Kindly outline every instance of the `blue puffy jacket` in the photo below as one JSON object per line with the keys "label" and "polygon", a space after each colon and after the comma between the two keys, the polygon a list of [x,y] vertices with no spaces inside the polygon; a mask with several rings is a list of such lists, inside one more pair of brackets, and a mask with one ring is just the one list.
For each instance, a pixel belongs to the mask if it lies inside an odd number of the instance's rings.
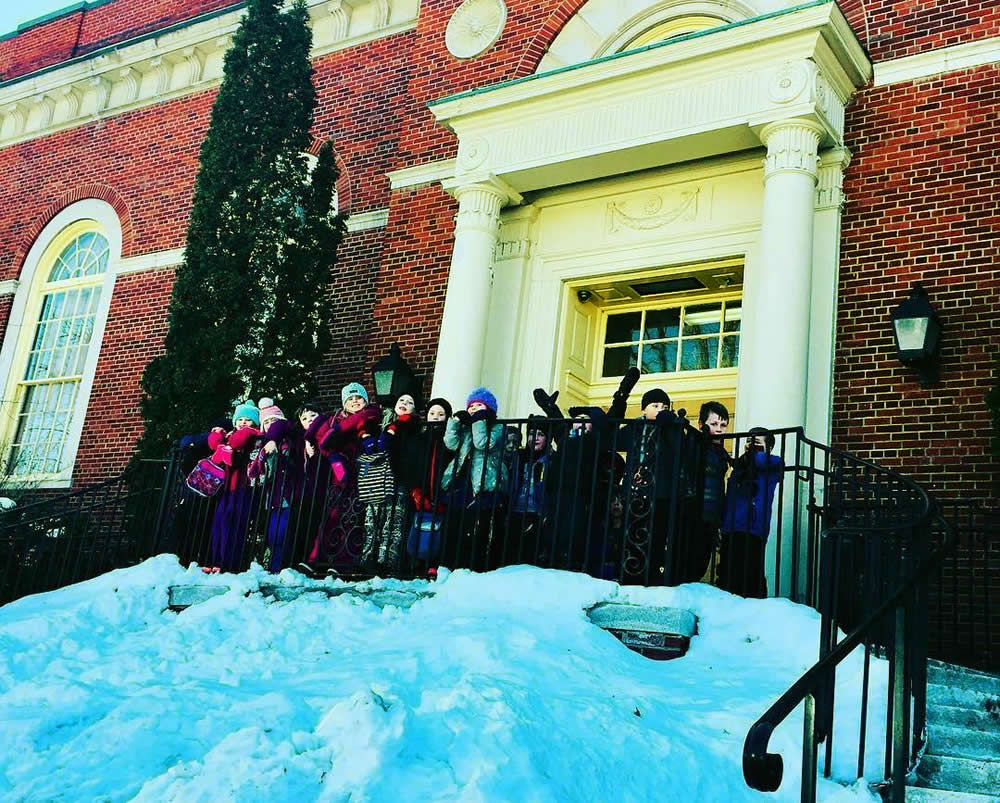
{"label": "blue puffy jacket", "polygon": [[753,455],[752,469],[745,456],[739,459],[729,480],[726,496],[725,512],[721,528],[723,532],[746,532],[766,540],[769,534],[775,490],[785,469],[781,457],[757,450]]}

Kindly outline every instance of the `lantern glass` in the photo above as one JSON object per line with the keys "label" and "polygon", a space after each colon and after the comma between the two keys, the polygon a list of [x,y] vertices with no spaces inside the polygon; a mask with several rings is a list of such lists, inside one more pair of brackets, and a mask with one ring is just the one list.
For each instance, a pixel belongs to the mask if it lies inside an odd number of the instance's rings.
{"label": "lantern glass", "polygon": [[376,395],[382,397],[388,396],[392,393],[393,380],[395,368],[380,369],[373,370],[374,381],[376,389]]}
{"label": "lantern glass", "polygon": [[899,351],[904,354],[917,353],[922,355],[925,351],[929,319],[925,317],[916,317],[914,318],[899,318],[894,321],[897,342]]}

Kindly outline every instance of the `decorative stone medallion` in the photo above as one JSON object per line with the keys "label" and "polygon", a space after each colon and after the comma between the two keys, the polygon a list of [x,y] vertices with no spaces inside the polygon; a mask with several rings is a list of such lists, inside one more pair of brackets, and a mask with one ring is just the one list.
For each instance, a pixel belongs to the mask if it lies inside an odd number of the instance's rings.
{"label": "decorative stone medallion", "polygon": [[805,66],[801,63],[790,62],[783,65],[776,73],[769,87],[769,95],[771,100],[776,103],[789,103],[801,94],[806,87],[809,79],[809,74]]}
{"label": "decorative stone medallion", "polygon": [[464,0],[452,15],[445,32],[445,41],[448,51],[458,59],[467,59],[477,56],[485,51],[495,43],[502,33],[507,17],[507,8],[503,0]]}

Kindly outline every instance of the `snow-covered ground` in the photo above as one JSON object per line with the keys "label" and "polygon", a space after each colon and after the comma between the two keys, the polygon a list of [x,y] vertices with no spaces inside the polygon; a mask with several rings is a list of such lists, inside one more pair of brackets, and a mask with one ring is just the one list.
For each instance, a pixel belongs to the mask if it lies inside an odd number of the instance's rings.
{"label": "snow-covered ground", "polygon": [[[373,583],[437,592],[406,610],[378,606],[358,597],[309,594],[285,603],[251,593],[267,575],[257,571],[207,580],[232,585],[231,592],[176,614],[166,610],[168,585],[206,581],[202,573],[163,555],[137,567],[0,607],[0,800],[287,801],[684,801],[798,800],[802,718],[798,711],[773,735],[772,750],[785,755],[785,779],[779,792],[769,796],[747,788],[741,770],[742,744],[749,726],[817,657],[819,616],[811,609],[782,600],[742,600],[702,584],[664,590],[627,587],[572,574],[518,566],[485,575],[457,571],[435,583]],[[589,622],[584,609],[602,600],[685,607],[699,616],[699,630],[686,657],[665,663],[644,659]],[[834,775],[849,783],[856,773],[861,654],[844,664],[838,678]],[[867,773],[880,776],[884,692],[872,693]],[[847,788],[821,779],[820,800],[874,800],[862,782]],[[875,689],[884,689],[888,675],[883,661],[872,666]],[[283,583],[309,582],[287,571]]]}

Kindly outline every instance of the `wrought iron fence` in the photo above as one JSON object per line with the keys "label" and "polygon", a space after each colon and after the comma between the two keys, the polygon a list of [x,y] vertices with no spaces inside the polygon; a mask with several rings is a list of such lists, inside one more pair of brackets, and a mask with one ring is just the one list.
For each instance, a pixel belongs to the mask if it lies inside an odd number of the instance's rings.
{"label": "wrought iron fence", "polygon": [[138,461],[121,475],[107,481],[8,511],[0,514],[0,604],[34,593],[50,590],[91,578],[110,570],[135,564],[156,552],[155,512],[162,499],[167,474],[165,462]]}
{"label": "wrought iron fence", "polygon": [[1000,672],[1000,508],[995,500],[971,499],[939,499],[943,517],[953,525],[956,536],[955,549],[947,554],[929,580],[929,655],[933,658],[991,672]]}
{"label": "wrought iron fence", "polygon": [[916,761],[925,741],[928,577],[954,544],[951,526],[935,512],[931,499],[919,485],[886,469],[818,444],[808,443],[809,453],[822,455],[818,471],[826,486],[822,529],[819,536],[818,609],[822,616],[818,662],[753,724],[745,740],[743,757],[744,775],[749,785],[764,792],[778,789],[783,775],[783,757],[767,752],[771,734],[800,704],[804,704],[801,800],[808,803],[816,800],[816,779],[821,746],[823,775],[830,778],[834,751],[834,694],[838,666],[859,647],[863,647],[863,669],[860,685],[861,711],[856,741],[858,778],[864,775],[867,751],[872,656],[884,656],[890,664],[882,767],[888,799],[902,802],[905,795],[905,777]]}
{"label": "wrought iron fence", "polygon": [[[734,523],[767,544],[774,594],[812,599],[817,559],[814,542],[823,507],[821,474],[808,465],[809,453],[798,429],[771,432],[770,462],[754,469],[767,447],[748,452],[745,433],[712,440],[680,420],[669,422],[531,418],[502,420],[481,427],[467,426],[448,434],[427,429],[371,455],[362,452],[349,461],[337,453],[307,457],[299,446],[271,461],[271,470],[206,498],[191,492],[183,480],[190,466],[173,461],[159,533],[160,547],[203,565],[238,571],[254,560],[273,570],[306,563],[316,572],[421,576],[438,565],[486,570],[518,562],[584,572],[625,583],[674,584],[705,579],[744,588],[748,583],[732,560],[724,579],[726,503],[751,507],[768,497],[767,509],[748,511]],[[733,468],[728,497],[724,478]],[[737,476],[743,495],[732,491]]]}

